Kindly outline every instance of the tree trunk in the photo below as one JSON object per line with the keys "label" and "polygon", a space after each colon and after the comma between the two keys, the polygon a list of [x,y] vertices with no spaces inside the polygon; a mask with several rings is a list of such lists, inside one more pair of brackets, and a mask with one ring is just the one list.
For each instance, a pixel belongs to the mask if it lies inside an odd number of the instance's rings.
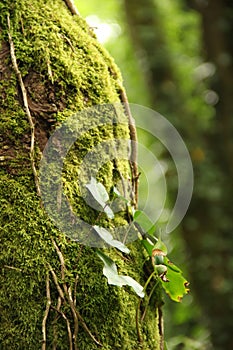
{"label": "tree trunk", "polygon": [[[76,114],[78,125],[85,126],[93,122],[86,115],[77,112],[93,105],[120,102],[123,91],[120,73],[111,58],[97,42],[92,31],[78,15],[73,15],[63,0],[0,1],[0,119],[1,138],[0,203],[1,241],[0,312],[1,316],[0,349],[81,349],[126,349],[162,349],[159,308],[161,301],[157,291],[152,298],[143,323],[138,318],[138,298],[129,287],[121,288],[108,285],[106,278],[102,276],[103,265],[96,255],[94,248],[79,244],[59,231],[48,217],[41,204],[38,170],[42,153],[52,131],[70,116]],[[108,124],[93,128],[72,146],[64,163],[63,176],[64,190],[74,211],[91,224],[95,224],[100,216],[83,201],[76,183],[78,170],[84,156],[100,142],[116,138],[130,138],[130,128],[115,117],[111,106],[107,108]],[[142,284],[146,283],[143,269],[144,257],[137,243],[130,243],[131,254],[127,257],[111,248],[109,254],[120,265],[120,271],[133,277]],[[98,178],[109,192],[123,178],[131,177],[129,164],[122,160],[110,160],[99,169]],[[127,224],[128,218],[126,211],[122,210],[116,217],[114,225]],[[129,181],[129,191],[133,191]]]}
{"label": "tree trunk", "polygon": [[[145,78],[149,91],[149,96],[151,100],[152,106],[154,106],[162,113],[166,114],[169,110],[166,106],[166,103],[169,98],[170,106],[169,104],[170,109],[175,109],[178,107],[177,98],[177,87],[175,87],[171,84],[173,79],[172,61],[171,61],[164,36],[161,20],[160,16],[156,16],[157,10],[156,3],[152,0],[148,0],[144,3],[141,1],[125,0],[124,4],[126,16],[129,27],[130,34],[141,64],[141,68]],[[161,84],[156,84],[157,80]]]}

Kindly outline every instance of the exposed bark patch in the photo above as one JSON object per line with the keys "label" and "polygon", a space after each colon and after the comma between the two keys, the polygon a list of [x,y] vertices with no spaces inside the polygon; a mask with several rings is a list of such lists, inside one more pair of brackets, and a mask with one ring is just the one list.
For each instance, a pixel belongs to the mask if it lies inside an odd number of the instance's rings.
{"label": "exposed bark patch", "polygon": [[52,82],[47,81],[43,81],[44,79],[42,75],[32,70],[24,79],[25,89],[26,87],[29,108],[34,119],[35,127],[35,136],[36,142],[42,152],[52,131],[57,120],[56,116],[57,112],[63,111],[66,107],[66,102],[64,96],[57,96],[60,94],[61,88],[58,84],[52,84]]}
{"label": "exposed bark patch", "polygon": [[[35,145],[39,147],[40,151],[43,151],[50,135],[56,124],[57,120],[56,116],[58,112],[63,111],[66,107],[66,102],[64,97],[61,93],[61,88],[57,83],[53,84],[49,81],[44,81],[44,77],[39,73],[31,70],[23,80],[27,93],[28,104],[33,120],[35,127]],[[13,137],[14,130],[9,130],[5,133],[2,126],[0,141],[1,145],[0,150],[0,164],[9,174],[17,174],[23,167],[28,165],[28,154],[30,151],[30,133],[29,128],[23,135],[19,135],[18,138]],[[10,61],[10,53],[9,46],[6,42],[2,42],[0,52],[0,81],[5,82],[9,82],[12,76],[12,69]],[[9,107],[8,103],[4,103],[7,98],[7,88],[2,87],[0,90],[0,96],[1,102],[0,107],[0,111],[4,116],[5,109]],[[18,84],[15,89],[15,102],[24,109],[22,95]],[[18,152],[21,154],[21,167],[17,166],[16,161]],[[25,158],[25,164],[22,163],[23,158]]]}
{"label": "exposed bark patch", "polygon": [[7,66],[5,64],[5,60],[9,55],[9,47],[7,43],[3,42],[1,43],[0,54],[0,79],[2,79],[2,76],[7,68]]}
{"label": "exposed bark patch", "polygon": [[[1,126],[0,133],[0,164],[1,166],[5,165],[7,161],[11,160],[16,158],[17,150],[18,148],[15,143],[3,129],[3,126]],[[2,42],[0,46],[0,82],[3,81],[9,81],[11,75],[11,71],[6,61],[10,54],[9,46],[6,42]],[[4,110],[4,101],[6,100],[7,94],[5,87],[1,87],[0,90],[0,113],[2,116],[5,111]],[[7,171],[10,172],[9,167],[7,167]]]}

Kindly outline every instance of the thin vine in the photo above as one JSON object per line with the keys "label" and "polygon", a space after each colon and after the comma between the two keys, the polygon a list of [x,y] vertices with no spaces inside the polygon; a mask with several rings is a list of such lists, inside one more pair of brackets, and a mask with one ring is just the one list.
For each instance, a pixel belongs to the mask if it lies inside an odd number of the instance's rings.
{"label": "thin vine", "polygon": [[120,97],[120,99],[123,106],[126,114],[128,118],[128,123],[130,135],[131,145],[130,163],[132,180],[132,191],[134,195],[133,207],[136,209],[138,205],[138,192],[139,178],[140,174],[138,173],[137,160],[138,153],[137,144],[137,134],[134,120],[132,116],[128,101],[127,96],[123,88],[121,86],[119,91]]}
{"label": "thin vine", "polygon": [[49,274],[47,274],[46,281],[46,292],[47,300],[46,307],[43,320],[42,321],[42,333],[43,337],[42,342],[42,350],[46,350],[46,324],[50,309],[51,305],[51,301],[50,286]]}
{"label": "thin vine", "polygon": [[64,0],[66,4],[72,15],[78,15],[78,16],[80,15],[73,1],[71,0]]}
{"label": "thin vine", "polygon": [[[61,299],[61,302],[65,303],[68,302],[73,316],[74,329],[71,337],[73,346],[72,350],[77,350],[77,337],[79,325],[79,321],[84,330],[89,336],[98,346],[102,347],[102,344],[95,337],[87,326],[83,318],[79,312],[76,306],[76,292],[78,276],[76,276],[75,281],[75,286],[73,296],[72,291],[70,285],[69,288],[65,280],[65,275],[66,269],[64,257],[56,242],[52,238],[52,243],[55,249],[60,261],[61,271],[61,280],[62,282],[61,287],[58,281],[58,277],[53,269],[49,263],[48,265],[51,273],[56,287],[59,295]],[[68,334],[70,334],[70,328],[68,322],[67,325]],[[65,314],[63,312],[62,317],[67,320],[68,320]],[[58,311],[54,306],[53,309],[60,312],[61,314],[60,307]]]}
{"label": "thin vine", "polygon": [[40,198],[41,194],[39,183],[39,179],[36,168],[35,163],[35,151],[34,147],[35,139],[35,128],[28,104],[27,92],[23,81],[21,73],[19,69],[15,53],[15,49],[14,44],[11,33],[11,24],[10,17],[8,14],[7,16],[8,32],[8,36],[10,48],[11,62],[12,60],[13,67],[15,72],[20,86],[23,99],[23,102],[26,113],[30,127],[31,132],[30,153],[30,159],[32,170],[34,177],[36,188],[37,193]]}

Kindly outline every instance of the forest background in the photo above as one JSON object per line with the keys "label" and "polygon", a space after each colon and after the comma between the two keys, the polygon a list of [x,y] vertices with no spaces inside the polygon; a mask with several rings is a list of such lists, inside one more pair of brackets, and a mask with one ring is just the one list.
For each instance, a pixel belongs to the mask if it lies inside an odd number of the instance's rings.
{"label": "forest background", "polygon": [[[169,349],[233,349],[232,322],[233,304],[232,300],[233,244],[232,202],[233,188],[233,106],[232,102],[233,92],[233,5],[231,1],[212,0],[180,1],[165,0],[161,1],[153,0],[110,0],[101,2],[94,0],[85,1],[79,0],[76,4],[81,14],[95,31],[97,36],[114,58],[122,72],[129,102],[149,107],[160,113],[176,127],[188,147],[193,163],[195,180],[193,196],[189,210],[181,225],[172,233],[163,237],[169,247],[169,255],[182,267],[191,283],[191,293],[178,305],[167,298],[165,304],[165,336]],[[177,179],[175,167],[168,153],[158,141],[149,134],[139,132],[139,140],[155,154],[164,170],[168,192],[164,213],[158,223],[158,227],[162,227],[167,221],[173,205],[177,188]],[[155,178],[154,172],[149,171],[140,177],[139,207],[146,202],[147,182],[156,188],[157,196],[151,204],[150,214],[160,199],[159,192],[160,178]]]}

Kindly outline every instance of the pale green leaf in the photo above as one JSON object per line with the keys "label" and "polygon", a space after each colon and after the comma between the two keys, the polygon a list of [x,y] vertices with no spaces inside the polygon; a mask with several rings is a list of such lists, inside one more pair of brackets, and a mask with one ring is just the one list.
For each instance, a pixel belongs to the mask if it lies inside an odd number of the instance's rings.
{"label": "pale green leaf", "polygon": [[103,207],[105,206],[107,201],[109,200],[109,196],[104,186],[94,178],[92,177],[91,176],[91,181],[90,183],[85,185],[86,187],[98,203]]}
{"label": "pale green leaf", "polygon": [[106,204],[103,208],[103,210],[106,214],[108,217],[108,218],[113,219],[114,218],[114,214],[111,208],[107,205]]}
{"label": "pale green leaf", "polygon": [[96,253],[103,262],[104,264],[103,273],[106,278],[107,278],[108,282],[108,284],[115,285],[121,287],[125,285],[132,287],[136,294],[142,298],[144,297],[143,287],[136,281],[132,278],[130,276],[126,276],[118,275],[118,273],[116,265],[114,261],[106,255],[100,251],[98,250]]}
{"label": "pale green leaf", "polygon": [[110,219],[112,219],[114,218],[114,214],[112,210],[107,203],[109,200],[109,196],[104,186],[94,178],[92,177],[91,176],[91,181],[90,183],[85,185],[85,186],[91,194],[94,199],[103,209],[103,210]]}
{"label": "pale green leaf", "polygon": [[93,227],[98,234],[105,242],[111,246],[112,246],[123,252],[128,254],[130,251],[123,243],[117,240],[113,239],[113,237],[110,232],[105,229],[105,228],[95,225]]}

